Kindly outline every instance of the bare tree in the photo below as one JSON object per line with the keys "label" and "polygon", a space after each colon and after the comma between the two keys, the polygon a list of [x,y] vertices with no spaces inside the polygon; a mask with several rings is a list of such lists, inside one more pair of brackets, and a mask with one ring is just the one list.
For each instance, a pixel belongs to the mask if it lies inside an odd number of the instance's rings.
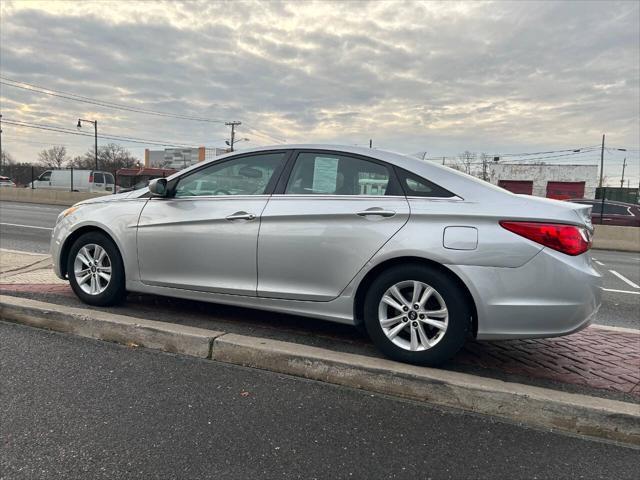
{"label": "bare tree", "polygon": [[48,168],[55,169],[61,169],[68,160],[66,148],[65,146],[55,146],[41,151],[38,156],[40,162]]}
{"label": "bare tree", "polygon": [[[126,148],[114,143],[98,147],[98,163],[99,169],[111,172],[114,172],[121,168],[129,168],[137,166],[140,163],[138,159],[131,154]],[[84,155],[75,157],[71,162],[74,168],[85,169],[95,169],[95,155],[93,149],[89,149]]]}
{"label": "bare tree", "polygon": [[461,170],[468,174],[471,174],[472,166],[475,162],[477,157],[476,153],[466,151],[459,155],[459,159],[461,166]]}

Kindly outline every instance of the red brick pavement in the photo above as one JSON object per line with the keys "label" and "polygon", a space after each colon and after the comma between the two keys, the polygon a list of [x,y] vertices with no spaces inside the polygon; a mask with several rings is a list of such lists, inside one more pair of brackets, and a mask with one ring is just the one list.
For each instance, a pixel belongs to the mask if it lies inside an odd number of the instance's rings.
{"label": "red brick pavement", "polygon": [[6,284],[0,283],[0,294],[3,292],[27,292],[47,294],[52,294],[68,296],[74,296],[73,292],[68,284]]}
{"label": "red brick pavement", "polygon": [[[501,372],[606,390],[612,390],[629,393],[640,397],[640,334],[601,329],[592,327],[569,336],[549,339],[515,340],[488,342],[468,342],[460,354],[455,357],[454,363],[465,364]],[[0,292],[29,292],[58,295],[73,296],[73,292],[68,285],[52,284],[0,284]]]}
{"label": "red brick pavement", "polygon": [[497,341],[493,342],[469,342],[455,359],[456,363],[462,363],[513,374],[602,389],[632,393],[640,397],[640,334],[621,332],[591,327],[569,336],[547,339]]}

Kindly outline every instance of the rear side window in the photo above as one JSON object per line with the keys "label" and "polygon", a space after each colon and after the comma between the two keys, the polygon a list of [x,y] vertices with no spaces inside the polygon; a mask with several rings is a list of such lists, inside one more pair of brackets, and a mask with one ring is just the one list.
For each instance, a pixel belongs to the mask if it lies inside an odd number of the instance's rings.
{"label": "rear side window", "polygon": [[99,184],[105,183],[104,182],[104,177],[103,173],[99,173],[97,172],[95,173],[94,174],[94,183]]}
{"label": "rear side window", "polygon": [[106,183],[111,185],[114,184],[114,179],[113,175],[109,173],[105,173],[104,175]]}
{"label": "rear side window", "polygon": [[385,165],[358,158],[328,153],[307,153],[299,154],[292,171],[284,194],[341,195],[370,195],[379,196],[395,194],[390,170]]}
{"label": "rear side window", "polygon": [[620,205],[609,204],[605,203],[604,208],[604,214],[607,215],[632,215],[629,211],[628,207],[627,207]]}
{"label": "rear side window", "polygon": [[576,203],[589,206],[593,207],[591,213],[594,214],[600,214],[602,210],[602,204],[599,202],[574,202]]}
{"label": "rear side window", "polygon": [[455,197],[456,195],[449,191],[427,180],[400,168],[397,168],[398,175],[402,186],[407,196],[422,197],[447,198]]}

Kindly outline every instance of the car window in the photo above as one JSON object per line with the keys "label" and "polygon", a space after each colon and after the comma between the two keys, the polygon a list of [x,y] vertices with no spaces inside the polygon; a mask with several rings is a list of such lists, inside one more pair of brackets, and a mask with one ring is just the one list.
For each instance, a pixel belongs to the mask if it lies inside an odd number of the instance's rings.
{"label": "car window", "polygon": [[114,177],[113,175],[109,173],[105,173],[104,175],[106,183],[111,185],[114,184]]}
{"label": "car window", "polygon": [[589,202],[577,202],[587,205],[591,205],[592,207],[592,214],[600,214],[602,211],[602,206],[601,202],[597,202],[593,203]]}
{"label": "car window", "polygon": [[402,169],[397,168],[401,184],[407,196],[429,197],[448,198],[454,197],[455,194],[425,179]]}
{"label": "car window", "polygon": [[389,195],[388,187],[390,180],[390,173],[388,168],[380,164],[356,158],[326,153],[301,153],[297,158],[284,194],[352,195]]}
{"label": "car window", "polygon": [[630,215],[630,213],[628,207],[617,205],[605,203],[604,208],[604,214],[607,215]]}
{"label": "car window", "polygon": [[264,194],[273,174],[283,163],[286,153],[260,154],[242,157],[221,162],[214,163],[207,167],[181,178],[177,184],[175,196],[180,197],[224,195],[259,195]]}
{"label": "car window", "polygon": [[101,173],[96,173],[98,172],[94,173],[94,183],[99,184],[105,183],[104,182],[104,175]]}
{"label": "car window", "polygon": [[37,179],[40,181],[50,181],[51,175],[51,171],[46,171]]}

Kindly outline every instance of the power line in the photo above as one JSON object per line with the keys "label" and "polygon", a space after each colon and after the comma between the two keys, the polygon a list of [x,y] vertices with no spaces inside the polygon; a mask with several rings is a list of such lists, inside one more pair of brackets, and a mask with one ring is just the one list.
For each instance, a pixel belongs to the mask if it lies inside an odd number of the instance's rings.
{"label": "power line", "polygon": [[[158,140],[145,139],[136,137],[128,137],[105,133],[100,135],[100,138],[105,139],[117,140],[124,142],[148,144],[181,148],[195,148],[193,145],[177,143],[165,142]],[[16,126],[56,132],[74,135],[94,137],[94,135],[88,133],[78,132],[64,127],[16,121],[3,119],[3,123]]]}
{"label": "power line", "polygon": [[599,149],[593,148],[591,149],[583,149],[579,152],[575,152],[571,153],[556,155],[544,156],[529,158],[509,158],[509,161],[517,162],[520,161],[527,161],[525,162],[541,160],[554,159],[565,157],[569,157],[582,155],[587,153],[591,153],[596,151]]}
{"label": "power line", "polygon": [[16,88],[43,94],[74,101],[115,109],[164,117],[176,118],[186,120],[224,124],[223,120],[212,119],[203,117],[198,117],[171,113],[133,107],[118,103],[91,98],[68,92],[65,92],[24,82],[19,82],[0,75],[3,80],[7,80],[12,83],[0,80],[0,84]]}
{"label": "power line", "polygon": [[[98,99],[51,88],[36,84],[16,80],[0,75],[0,84],[16,88],[52,96],[68,100],[109,108],[163,117],[202,122],[222,124],[226,123],[224,120],[190,115],[185,115],[135,107],[130,106],[115,102]],[[281,143],[285,143],[286,140],[274,136],[250,126],[246,125],[255,135]]]}
{"label": "power line", "polygon": [[490,155],[493,156],[505,157],[516,156],[518,157],[523,156],[542,155],[551,154],[569,152],[578,153],[582,150],[583,151],[587,149],[599,148],[599,145],[594,145],[592,146],[582,147],[576,148],[555,150],[549,151],[532,152],[516,153],[497,153]]}
{"label": "power line", "polygon": [[261,134],[261,131],[256,129],[249,124],[245,122],[242,124],[252,133],[267,139],[270,139],[271,141],[275,141],[278,143],[286,143],[286,139],[263,132]]}

